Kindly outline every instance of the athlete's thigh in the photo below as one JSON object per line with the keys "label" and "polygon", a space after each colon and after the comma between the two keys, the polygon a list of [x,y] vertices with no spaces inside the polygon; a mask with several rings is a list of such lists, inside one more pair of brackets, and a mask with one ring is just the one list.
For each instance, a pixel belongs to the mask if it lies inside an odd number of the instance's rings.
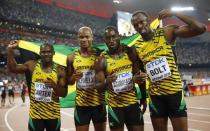
{"label": "athlete's thigh", "polygon": [[144,125],[143,114],[141,112],[139,103],[134,104],[130,105],[129,106],[125,108],[125,113],[124,111],[125,117],[125,122],[126,126],[132,128],[130,127],[135,127],[140,129],[141,126]]}
{"label": "athlete's thigh", "polygon": [[163,118],[168,117],[167,101],[164,99],[164,96],[150,95],[149,98],[149,103],[150,117],[153,118]]}
{"label": "athlete's thigh", "polygon": [[98,106],[92,107],[91,112],[91,117],[94,124],[101,123],[102,123],[106,122],[107,118],[106,116],[107,116],[106,110],[106,106],[104,105],[100,105]]}
{"label": "athlete's thigh", "polygon": [[47,131],[60,131],[61,124],[61,120],[59,119],[48,119],[50,120],[45,120],[46,128]]}
{"label": "athlete's thigh", "polygon": [[172,118],[187,117],[187,111],[186,113],[187,108],[186,107],[186,103],[184,99],[184,95],[182,91],[176,93],[175,94],[169,95],[168,95],[166,99],[168,103],[167,105],[168,109],[169,117]]}
{"label": "athlete's thigh", "polygon": [[44,131],[45,127],[45,124],[43,123],[45,123],[43,119],[35,119],[29,118],[28,127],[29,131]]}
{"label": "athlete's thigh", "polygon": [[4,91],[1,95],[2,99],[5,99],[6,97],[6,93]]}
{"label": "athlete's thigh", "polygon": [[90,107],[82,106],[76,106],[74,112],[74,121],[76,126],[78,126],[89,125],[91,120],[91,112]]}

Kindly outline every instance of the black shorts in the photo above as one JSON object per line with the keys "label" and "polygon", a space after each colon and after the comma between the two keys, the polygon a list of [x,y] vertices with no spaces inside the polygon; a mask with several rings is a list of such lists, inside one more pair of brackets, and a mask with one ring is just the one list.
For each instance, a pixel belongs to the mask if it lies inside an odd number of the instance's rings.
{"label": "black shorts", "polygon": [[29,118],[29,120],[28,127],[29,131],[44,131],[45,128],[46,130],[47,131],[60,131],[61,124],[61,120],[59,119],[35,119]]}
{"label": "black shorts", "polygon": [[2,91],[1,97],[3,98],[1,99],[5,99],[6,97],[6,91]]}
{"label": "black shorts", "polygon": [[108,109],[109,125],[111,129],[121,128],[124,126],[124,122],[127,126],[144,125],[143,115],[140,109],[140,107],[139,103],[135,103],[137,104],[133,104],[125,107],[108,107]]}
{"label": "black shorts", "polygon": [[25,95],[25,91],[21,91],[21,97],[24,97]]}
{"label": "black shorts", "polygon": [[14,91],[12,90],[8,90],[9,96],[14,96]]}
{"label": "black shorts", "polygon": [[100,105],[98,106],[77,106],[75,107],[74,116],[75,125],[78,126],[80,126],[90,124],[91,119],[94,124],[99,123],[107,122],[105,121],[107,120],[106,113],[106,109],[105,105]]}
{"label": "black shorts", "polygon": [[186,104],[184,99],[183,92],[181,91],[178,92],[174,94],[168,95],[159,95],[161,96],[154,95],[150,95],[149,98],[149,106],[151,118],[155,118],[170,117],[187,117],[187,114],[186,109],[187,111]]}

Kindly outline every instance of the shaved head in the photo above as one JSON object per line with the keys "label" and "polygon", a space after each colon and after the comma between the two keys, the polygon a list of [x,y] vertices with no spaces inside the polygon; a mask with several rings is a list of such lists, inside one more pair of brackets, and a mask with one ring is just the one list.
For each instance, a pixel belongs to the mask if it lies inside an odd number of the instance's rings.
{"label": "shaved head", "polygon": [[92,30],[90,27],[84,26],[80,28],[79,29],[78,33],[83,32],[89,31],[91,35],[93,35]]}

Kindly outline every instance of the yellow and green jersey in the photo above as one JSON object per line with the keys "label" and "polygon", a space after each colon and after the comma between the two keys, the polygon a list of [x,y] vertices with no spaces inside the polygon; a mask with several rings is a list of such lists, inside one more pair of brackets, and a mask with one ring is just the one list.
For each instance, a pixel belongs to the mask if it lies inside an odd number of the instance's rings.
{"label": "yellow and green jersey", "polygon": [[139,39],[136,44],[137,52],[140,59],[141,59],[145,66],[146,71],[150,78],[149,93],[151,95],[162,95],[173,94],[177,92],[182,90],[180,74],[179,75],[178,69],[173,52],[171,45],[168,43],[164,36],[164,31],[161,27],[160,29],[154,30],[155,34],[152,40],[147,41],[143,41],[143,39]]}
{"label": "yellow and green jersey", "polygon": [[134,84],[132,80],[133,75],[132,72],[132,63],[129,58],[127,54],[127,53],[124,52],[123,54],[119,55],[119,57],[118,59],[111,57],[106,51],[101,54],[105,57],[106,61],[106,75],[116,75],[117,77],[116,82],[115,80],[112,84],[113,90],[108,89],[108,93],[107,100],[108,105],[112,107],[124,107],[133,104],[137,102],[137,100],[134,88]]}
{"label": "yellow and green jersey", "polygon": [[103,104],[105,98],[104,93],[100,93],[96,90],[98,89],[93,88],[95,83],[95,72],[93,67],[96,59],[96,57],[94,54],[88,57],[81,56],[81,55],[79,51],[75,51],[74,54],[74,59],[73,64],[74,70],[79,71],[83,73],[83,77],[78,81],[76,83],[77,90],[76,91],[76,105],[81,106],[97,106]]}
{"label": "yellow and green jersey", "polygon": [[35,67],[33,73],[32,71],[32,76],[30,92],[30,103],[29,116],[34,119],[55,119],[60,118],[60,112],[59,97],[57,96],[56,95],[52,88],[45,86],[44,81],[48,79],[46,78],[51,78],[56,84],[57,82],[57,65],[53,63],[53,67],[52,72],[48,73],[47,73],[42,70],[40,61],[38,61]]}

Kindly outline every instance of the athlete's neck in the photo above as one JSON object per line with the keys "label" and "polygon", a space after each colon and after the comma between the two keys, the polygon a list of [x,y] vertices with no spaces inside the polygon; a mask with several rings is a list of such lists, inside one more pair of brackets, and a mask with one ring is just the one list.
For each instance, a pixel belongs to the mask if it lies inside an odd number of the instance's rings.
{"label": "athlete's neck", "polygon": [[148,32],[148,33],[143,34],[141,35],[144,41],[148,41],[153,39],[151,38],[153,38],[155,33],[154,32],[151,28]]}
{"label": "athlete's neck", "polygon": [[109,54],[112,55],[118,55],[122,54],[123,50],[123,48],[120,44],[118,47],[113,49],[109,49]]}
{"label": "athlete's neck", "polygon": [[44,70],[46,72],[51,72],[52,70],[53,62],[52,61],[50,62],[41,62],[41,66],[42,70]]}
{"label": "athlete's neck", "polygon": [[92,48],[80,48],[80,54],[83,56],[90,56],[92,53]]}

